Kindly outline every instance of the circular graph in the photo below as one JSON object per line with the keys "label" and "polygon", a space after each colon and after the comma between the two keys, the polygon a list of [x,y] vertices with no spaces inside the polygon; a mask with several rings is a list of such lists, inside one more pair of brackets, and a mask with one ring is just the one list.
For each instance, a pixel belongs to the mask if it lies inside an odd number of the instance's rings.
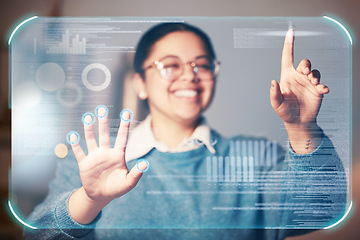
{"label": "circular graph", "polygon": [[48,62],[43,64],[37,69],[36,74],[36,82],[40,88],[46,91],[52,92],[57,90],[61,88],[63,85],[65,81],[65,73],[63,69],[59,64],[51,62]]}
{"label": "circular graph", "polygon": [[67,82],[63,88],[57,91],[57,99],[63,106],[68,107],[72,107],[78,104],[82,98],[82,91],[78,85],[72,82]]}
{"label": "circular graph", "polygon": [[[93,63],[88,65],[84,68],[84,69],[82,73],[82,81],[85,87],[86,87],[90,90],[95,91],[101,91],[107,88],[109,85],[111,81],[111,75],[110,71],[105,65],[98,63]],[[104,82],[98,85],[91,83],[90,82],[88,78],[88,75],[91,70],[95,70],[93,69],[100,70],[105,74],[105,77]]]}

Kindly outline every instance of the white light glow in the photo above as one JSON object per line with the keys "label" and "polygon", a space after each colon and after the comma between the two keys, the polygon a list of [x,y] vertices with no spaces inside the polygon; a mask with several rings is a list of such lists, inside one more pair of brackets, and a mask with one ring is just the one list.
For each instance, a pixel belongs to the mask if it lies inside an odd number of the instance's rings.
{"label": "white light glow", "polygon": [[352,207],[352,201],[351,201],[348,209],[341,219],[335,223],[329,226],[324,228],[324,229],[328,229],[332,228],[337,225],[339,224],[346,218],[350,211]]}
{"label": "white light glow", "polygon": [[12,39],[17,30],[23,25],[27,22],[28,22],[36,18],[38,18],[38,16],[34,16],[32,17],[27,19],[22,22],[14,29],[9,38],[8,45],[10,45]]}
{"label": "white light glow", "polygon": [[[267,32],[262,32],[256,34],[259,36],[277,36],[282,37],[286,35],[286,31],[265,31]],[[295,30],[296,37],[302,36],[300,37],[315,36],[321,35],[325,34],[320,32],[306,31],[299,31]]]}
{"label": "white light glow", "polygon": [[346,28],[339,22],[336,20],[326,16],[323,16],[323,18],[327,19],[337,24],[344,30],[348,37],[350,41],[351,45],[352,45],[352,39],[350,34]]}
{"label": "white light glow", "polygon": [[35,227],[30,225],[25,222],[18,216],[17,215],[13,209],[9,200],[8,203],[10,210],[16,219],[25,226],[30,228],[33,229],[39,229]]}

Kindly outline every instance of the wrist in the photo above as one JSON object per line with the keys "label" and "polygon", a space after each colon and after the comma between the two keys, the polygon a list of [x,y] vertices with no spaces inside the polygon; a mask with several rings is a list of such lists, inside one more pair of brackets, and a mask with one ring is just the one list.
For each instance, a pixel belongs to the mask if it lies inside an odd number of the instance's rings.
{"label": "wrist", "polygon": [[110,201],[99,201],[91,199],[86,193],[85,189],[82,187],[78,189],[70,196],[68,204],[69,209],[69,213],[73,219],[77,222],[81,224],[88,224],[92,222],[100,212]]}
{"label": "wrist", "polygon": [[290,144],[295,153],[303,154],[310,153],[317,149],[321,142],[323,133],[321,129],[316,122],[311,122],[313,123],[304,124],[284,123],[286,129],[288,134]]}
{"label": "wrist", "polygon": [[107,204],[111,202],[114,199],[94,199],[90,197],[89,196],[84,188],[85,187],[82,187],[78,189],[79,193],[78,193],[82,199],[82,201],[89,206],[93,207],[95,209],[99,208],[100,209],[104,208]]}

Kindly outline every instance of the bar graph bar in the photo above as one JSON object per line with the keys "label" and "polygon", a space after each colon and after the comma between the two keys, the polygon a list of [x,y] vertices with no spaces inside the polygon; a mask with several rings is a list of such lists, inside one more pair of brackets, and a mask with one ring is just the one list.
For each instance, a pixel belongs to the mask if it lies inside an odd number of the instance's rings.
{"label": "bar graph bar", "polygon": [[214,157],[212,158],[213,162],[212,166],[213,168],[213,172],[212,170],[213,176],[213,182],[218,182],[218,173],[217,175],[218,171],[218,169],[217,165],[218,167],[217,161],[218,163],[217,159],[218,161],[217,157]]}
{"label": "bar graph bar", "polygon": [[48,54],[66,54],[77,55],[86,54],[86,38],[81,38],[81,41],[79,34],[75,34],[74,38],[70,39],[70,33],[68,29],[67,29],[63,35],[62,33],[62,41],[56,45],[54,46],[49,47],[49,49],[45,52]]}
{"label": "bar graph bar", "polygon": [[225,158],[225,172],[224,181],[226,182],[230,182],[230,159],[227,155]]}
{"label": "bar graph bar", "polygon": [[269,167],[277,165],[278,153],[278,145],[276,141],[254,140],[237,140],[235,141],[230,141],[229,146],[229,156],[217,156],[207,157],[206,161],[207,181],[210,182],[252,182],[257,181],[256,176],[254,173],[256,167]]}
{"label": "bar graph bar", "polygon": [[223,182],[224,178],[223,166],[224,164],[223,157],[219,157],[218,160],[218,168],[219,172],[218,174],[219,182]]}
{"label": "bar graph bar", "polygon": [[211,168],[212,170],[211,161],[211,157],[207,157],[207,182],[211,182],[212,178],[211,175],[212,177],[212,173]]}

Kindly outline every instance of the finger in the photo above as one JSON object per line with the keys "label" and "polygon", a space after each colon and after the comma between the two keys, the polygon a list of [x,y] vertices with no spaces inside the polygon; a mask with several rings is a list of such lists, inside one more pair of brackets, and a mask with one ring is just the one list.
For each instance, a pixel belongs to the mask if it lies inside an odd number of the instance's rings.
{"label": "finger", "polygon": [[91,113],[85,113],[82,118],[84,125],[84,130],[85,136],[88,152],[90,152],[97,148],[97,144],[95,135],[93,127],[93,123],[95,122],[95,116]]}
{"label": "finger", "polygon": [[293,67],[293,53],[294,35],[294,31],[293,29],[289,29],[286,34],[283,48],[281,66],[282,64],[282,68],[288,68]]}
{"label": "finger", "polygon": [[317,69],[313,69],[315,70],[312,70],[312,73],[314,77],[318,79],[319,83],[320,82],[321,74]]}
{"label": "finger", "polygon": [[330,92],[330,90],[327,86],[322,84],[318,84],[317,86],[316,84],[316,88],[320,95],[321,94],[326,94]]}
{"label": "finger", "polygon": [[319,71],[315,69],[308,75],[308,76],[311,81],[312,84],[315,85],[319,84],[320,82],[321,75]]}
{"label": "finger", "polygon": [[311,73],[311,62],[307,59],[303,59],[299,64],[296,70],[301,74],[308,75]]}
{"label": "finger", "polygon": [[304,75],[299,75],[294,78],[295,82],[292,82],[291,86],[294,86],[299,85],[299,87],[302,87],[306,89],[312,93],[313,95],[317,96],[318,94],[318,92],[315,87],[310,81],[309,77]]}
{"label": "finger", "polygon": [[77,159],[78,162],[81,162],[86,156],[79,143],[80,139],[79,140],[79,135],[78,133],[73,131],[74,132],[70,132],[67,136],[67,140],[70,144],[71,146],[76,159]]}
{"label": "finger", "polygon": [[102,147],[106,147],[110,148],[111,147],[110,140],[109,123],[108,118],[108,110],[106,106],[102,105],[101,105],[96,108],[95,113],[97,116],[99,120],[99,146]]}
{"label": "finger", "polygon": [[308,78],[310,81],[312,85],[317,86],[315,85],[319,84],[319,82],[318,78],[315,77],[312,71],[308,76]]}
{"label": "finger", "polygon": [[273,108],[273,109],[277,109],[281,104],[283,101],[283,96],[281,92],[280,87],[277,81],[273,80],[272,80],[271,84],[270,93],[270,98],[271,104]]}
{"label": "finger", "polygon": [[149,162],[146,160],[144,159],[140,159],[127,175],[127,180],[131,187],[134,188],[137,184],[144,172],[146,172],[149,168]]}
{"label": "finger", "polygon": [[114,148],[118,149],[123,152],[125,153],[128,136],[129,129],[131,118],[132,120],[132,113],[130,110],[124,109],[120,114],[120,124],[117,136],[115,143]]}

